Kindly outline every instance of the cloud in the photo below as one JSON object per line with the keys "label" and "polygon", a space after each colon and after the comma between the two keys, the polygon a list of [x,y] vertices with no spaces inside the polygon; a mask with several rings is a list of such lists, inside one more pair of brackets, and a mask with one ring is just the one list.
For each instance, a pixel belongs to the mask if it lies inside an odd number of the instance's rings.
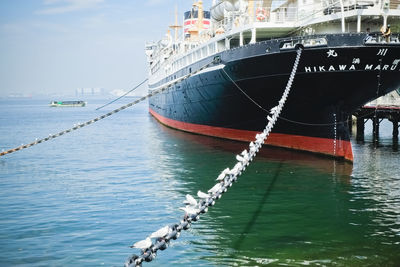
{"label": "cloud", "polygon": [[163,4],[165,4],[165,0],[148,0],[144,2],[146,3],[145,4],[148,6],[159,6]]}
{"label": "cloud", "polygon": [[80,10],[85,9],[95,8],[96,7],[100,4],[104,2],[104,0],[43,0],[43,6],[47,6],[42,9],[35,12],[37,14],[58,14],[71,12]]}
{"label": "cloud", "polygon": [[5,23],[0,25],[0,32],[3,33],[11,34],[16,33],[25,33],[25,26],[19,23]]}

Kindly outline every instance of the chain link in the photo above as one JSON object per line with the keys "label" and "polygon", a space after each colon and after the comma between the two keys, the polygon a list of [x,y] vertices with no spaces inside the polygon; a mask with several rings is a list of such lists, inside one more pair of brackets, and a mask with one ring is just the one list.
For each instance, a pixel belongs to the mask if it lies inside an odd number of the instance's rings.
{"label": "chain link", "polygon": [[[220,199],[223,193],[227,191],[244,171],[257,154],[264,143],[277,120],[285,103],[291,88],[297,69],[301,55],[303,49],[299,48],[297,51],[297,55],[288,81],[284,92],[277,106],[271,109],[267,118],[268,122],[263,132],[257,134],[254,141],[249,144],[249,151],[245,150],[236,156],[237,162],[232,169],[227,168],[216,178],[219,182],[205,193],[198,191],[197,195],[201,200],[198,201],[188,194],[186,197],[187,206],[181,209],[185,211],[183,218],[180,222],[164,227],[153,233],[144,240],[137,242],[131,247],[141,249],[141,255],[134,254],[125,261],[125,267],[137,266],[141,266],[144,261],[148,262],[155,259],[158,250],[165,250],[168,246],[171,240],[175,240],[179,237],[182,230],[187,230],[191,227],[191,223],[197,221],[200,215],[207,212],[209,207],[214,205],[216,200]],[[156,238],[154,244],[151,240],[151,238]]]}
{"label": "chain link", "polygon": [[139,99],[120,107],[119,108],[105,114],[94,119],[88,121],[84,123],[81,123],[67,130],[62,131],[56,134],[49,135],[48,137],[37,140],[28,144],[22,145],[18,147],[4,151],[0,153],[0,157],[32,146],[45,142],[63,135],[91,124],[103,119],[141,102],[148,98],[166,90],[172,86],[188,78],[210,66],[213,64],[219,63],[219,58],[214,58],[213,61],[203,66],[197,70],[169,83],[169,84],[153,91],[147,95],[142,97]]}

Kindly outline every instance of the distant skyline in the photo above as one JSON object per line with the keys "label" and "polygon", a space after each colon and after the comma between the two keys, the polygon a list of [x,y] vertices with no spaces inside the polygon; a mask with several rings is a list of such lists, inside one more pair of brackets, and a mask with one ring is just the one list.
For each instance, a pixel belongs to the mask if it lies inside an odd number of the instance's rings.
{"label": "distant skyline", "polygon": [[[191,8],[193,1],[188,0],[35,0],[0,0],[0,98],[13,94],[37,95],[44,94],[74,95],[76,88],[104,88],[108,90],[129,90],[147,77],[147,65],[144,48],[146,42],[160,40],[166,33],[169,25],[173,24],[176,5],[180,21],[182,20],[183,12]],[[211,6],[211,0],[204,0],[206,10]],[[140,91],[146,92],[145,85]]]}

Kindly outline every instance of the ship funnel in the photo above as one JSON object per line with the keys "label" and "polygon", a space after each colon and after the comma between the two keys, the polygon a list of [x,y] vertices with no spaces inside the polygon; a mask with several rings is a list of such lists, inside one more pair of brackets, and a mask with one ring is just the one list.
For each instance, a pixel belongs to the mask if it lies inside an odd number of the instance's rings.
{"label": "ship funnel", "polygon": [[[206,30],[210,29],[211,22],[210,21],[210,12],[208,11],[200,10],[196,10],[192,9],[191,11],[188,11],[184,13],[184,28],[183,26],[185,38],[189,37],[192,31],[192,33],[197,32],[201,30]],[[199,13],[202,12],[202,14]]]}

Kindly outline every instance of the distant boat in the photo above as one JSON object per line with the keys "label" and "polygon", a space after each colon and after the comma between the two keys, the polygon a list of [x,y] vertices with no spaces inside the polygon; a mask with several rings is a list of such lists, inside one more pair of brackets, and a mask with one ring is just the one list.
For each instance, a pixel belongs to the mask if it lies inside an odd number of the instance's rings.
{"label": "distant boat", "polygon": [[87,103],[84,101],[53,101],[50,103],[50,107],[82,107],[86,106]]}

